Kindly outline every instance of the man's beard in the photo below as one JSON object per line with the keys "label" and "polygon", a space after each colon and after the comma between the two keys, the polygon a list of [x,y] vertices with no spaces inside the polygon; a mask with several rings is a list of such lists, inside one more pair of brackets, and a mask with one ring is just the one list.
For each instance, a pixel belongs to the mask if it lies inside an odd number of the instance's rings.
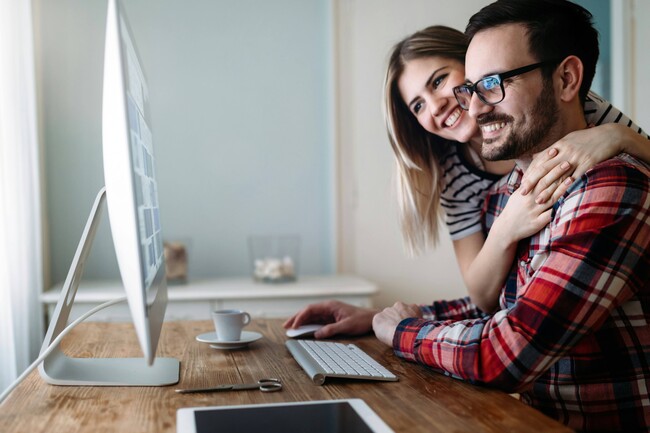
{"label": "man's beard", "polygon": [[498,113],[487,113],[477,119],[479,125],[495,122],[504,122],[510,125],[511,131],[501,146],[491,146],[492,139],[484,140],[481,154],[486,160],[493,161],[515,159],[527,154],[531,154],[543,144],[544,140],[558,121],[558,105],[552,92],[542,91],[536,102],[529,116],[529,125],[524,124],[528,121],[525,116],[516,121],[512,116]]}

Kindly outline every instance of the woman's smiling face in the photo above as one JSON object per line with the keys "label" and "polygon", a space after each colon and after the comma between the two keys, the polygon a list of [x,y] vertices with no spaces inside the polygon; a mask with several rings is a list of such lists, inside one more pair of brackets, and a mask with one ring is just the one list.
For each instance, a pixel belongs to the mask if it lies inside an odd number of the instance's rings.
{"label": "woman's smiling face", "polygon": [[463,143],[480,134],[475,121],[458,104],[453,93],[453,88],[465,82],[465,74],[464,65],[457,60],[436,56],[416,59],[407,62],[397,84],[402,99],[422,127],[427,131],[446,139]]}

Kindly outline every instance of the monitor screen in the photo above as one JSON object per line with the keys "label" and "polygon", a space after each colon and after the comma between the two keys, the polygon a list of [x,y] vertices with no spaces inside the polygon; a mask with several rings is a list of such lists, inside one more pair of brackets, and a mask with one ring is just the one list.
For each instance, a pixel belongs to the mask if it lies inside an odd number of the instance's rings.
{"label": "monitor screen", "polygon": [[167,298],[163,246],[158,197],[158,185],[156,181],[153,139],[149,108],[149,92],[145,75],[128,21],[119,0],[109,0],[108,5],[104,65],[103,122],[103,155],[107,202],[112,236],[119,267],[135,328],[146,359],[151,365],[154,357],[164,316]]}
{"label": "monitor screen", "polygon": [[138,220],[138,231],[143,288],[149,288],[154,280],[155,275],[163,264],[163,244],[161,234],[157,187],[155,176],[154,155],[148,101],[149,95],[145,79],[127,27],[122,16],[120,22],[123,50],[126,63],[125,86],[131,154],[135,201]]}

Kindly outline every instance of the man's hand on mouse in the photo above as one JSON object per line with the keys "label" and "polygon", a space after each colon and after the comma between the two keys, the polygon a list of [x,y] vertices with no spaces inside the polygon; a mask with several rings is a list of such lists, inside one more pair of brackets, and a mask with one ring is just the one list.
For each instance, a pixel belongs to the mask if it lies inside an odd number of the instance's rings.
{"label": "man's hand on mouse", "polygon": [[372,328],[372,318],[380,310],[359,307],[351,305],[338,301],[327,301],[319,303],[312,304],[301,310],[283,324],[284,328],[292,328],[294,329],[306,324],[324,324],[322,328],[315,332],[314,337],[318,339],[328,338],[338,334],[347,335],[361,335],[371,332]]}

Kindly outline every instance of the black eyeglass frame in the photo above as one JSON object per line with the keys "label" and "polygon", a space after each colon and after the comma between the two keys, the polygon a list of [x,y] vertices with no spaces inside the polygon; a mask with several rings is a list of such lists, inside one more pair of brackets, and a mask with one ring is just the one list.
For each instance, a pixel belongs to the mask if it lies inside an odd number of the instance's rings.
{"label": "black eyeglass frame", "polygon": [[[462,93],[469,94],[469,101],[471,101],[471,96],[475,93],[484,104],[492,106],[497,105],[505,99],[505,90],[503,82],[509,78],[529,72],[544,66],[557,64],[557,61],[544,61],[525,66],[501,73],[489,75],[482,78],[473,84],[464,84],[453,88],[454,95],[461,108],[467,112],[469,109],[469,105],[465,106],[459,95]],[[477,89],[478,85],[483,81],[487,79],[493,79],[495,78],[498,80],[501,91],[501,98],[497,101],[491,102],[487,101],[483,95]]]}

